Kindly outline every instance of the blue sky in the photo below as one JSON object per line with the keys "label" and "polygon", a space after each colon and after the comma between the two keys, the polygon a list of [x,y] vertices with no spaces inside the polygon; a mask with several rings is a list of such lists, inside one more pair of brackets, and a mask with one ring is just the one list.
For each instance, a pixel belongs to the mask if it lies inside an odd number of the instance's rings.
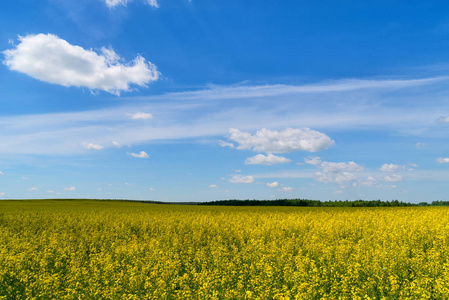
{"label": "blue sky", "polygon": [[172,201],[206,201],[232,198],[249,199],[304,198],[326,200],[382,199],[412,202],[449,200],[449,4],[445,1],[276,1],[144,0],[15,0],[0,3],[0,53],[0,199],[80,197]]}

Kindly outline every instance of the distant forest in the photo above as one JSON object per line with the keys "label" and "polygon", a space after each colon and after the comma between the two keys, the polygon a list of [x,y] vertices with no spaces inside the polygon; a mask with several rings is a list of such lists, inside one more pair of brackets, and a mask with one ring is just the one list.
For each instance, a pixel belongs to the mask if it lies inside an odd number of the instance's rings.
{"label": "distant forest", "polygon": [[318,200],[296,199],[259,200],[240,200],[232,199],[230,200],[221,200],[198,203],[198,205],[211,205],[234,206],[292,206],[315,207],[389,207],[412,206],[449,206],[449,201],[433,201],[432,203],[422,202],[418,204],[403,202],[396,200],[389,201],[373,200],[359,200],[351,201],[347,200],[343,201],[322,201]]}

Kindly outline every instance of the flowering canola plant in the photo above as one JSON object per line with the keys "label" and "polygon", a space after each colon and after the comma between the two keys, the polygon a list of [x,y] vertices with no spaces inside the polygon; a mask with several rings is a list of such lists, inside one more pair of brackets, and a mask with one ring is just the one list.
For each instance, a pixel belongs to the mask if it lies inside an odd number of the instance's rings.
{"label": "flowering canola plant", "polygon": [[344,208],[278,207],[227,207],[168,205],[92,200],[52,201],[0,201],[0,299],[449,299],[449,207]]}

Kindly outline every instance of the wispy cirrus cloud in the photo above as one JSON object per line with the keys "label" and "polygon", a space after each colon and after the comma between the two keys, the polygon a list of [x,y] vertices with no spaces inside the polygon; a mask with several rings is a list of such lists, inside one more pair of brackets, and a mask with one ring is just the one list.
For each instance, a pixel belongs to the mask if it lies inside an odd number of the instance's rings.
{"label": "wispy cirrus cloud", "polygon": [[156,66],[146,60],[142,56],[138,56],[130,63],[122,63],[122,59],[116,54],[112,48],[103,48],[99,51],[87,50],[79,46],[73,45],[53,34],[32,34],[19,38],[19,44],[13,49],[2,51],[5,56],[4,64],[11,70],[23,73],[31,77],[42,81],[67,87],[83,87],[93,90],[100,90],[119,95],[121,91],[130,91],[132,85],[144,87],[149,83],[158,79],[159,75]]}
{"label": "wispy cirrus cloud", "polygon": [[245,161],[245,164],[262,165],[268,165],[281,164],[291,162],[291,160],[281,156],[277,156],[270,153],[270,154],[267,155],[259,154],[255,156],[247,158]]}
{"label": "wispy cirrus cloud", "polygon": [[[120,5],[125,6],[126,6],[128,2],[132,2],[132,0],[103,0],[105,3],[109,8],[113,8]],[[145,3],[155,8],[158,8],[159,6],[157,0],[144,0]]]}
{"label": "wispy cirrus cloud", "polygon": [[[449,105],[444,97],[438,98],[441,90],[449,86],[447,78],[430,78],[422,80],[367,82],[334,82],[330,88],[327,84],[308,86],[292,86],[232,87],[211,91],[184,92],[144,97],[134,97],[120,98],[128,102],[98,110],[41,114],[27,114],[14,116],[0,117],[0,127],[5,129],[1,134],[0,153],[23,154],[53,154],[76,155],[85,151],[80,145],[86,141],[92,141],[104,147],[118,147],[110,142],[117,141],[122,145],[150,143],[156,141],[173,141],[181,139],[194,139],[225,136],[229,132],[229,128],[239,128],[239,133],[250,134],[249,145],[256,146],[265,151],[275,151],[270,143],[252,142],[260,128],[268,128],[272,131],[282,132],[287,128],[316,128],[316,132],[326,132],[339,133],[354,130],[378,130],[420,137],[446,136],[445,126],[435,126],[435,120],[444,108],[449,111]],[[159,117],[149,122],[135,122],[125,113],[150,111]],[[395,97],[395,103],[401,100],[397,95],[410,101],[411,105],[406,104],[400,108],[381,104]],[[238,147],[239,143],[232,140],[219,142],[221,146]],[[430,94],[435,100],[435,106],[417,105],[426,102]],[[215,93],[218,101],[225,101],[226,105],[210,105]],[[274,102],[270,96],[274,94],[278,96]],[[360,93],[364,94],[363,101],[359,101]],[[417,93],[421,90],[425,97]],[[304,91],[312,89],[313,93]],[[192,115],[198,116],[192,120]],[[284,152],[287,147],[282,146]]]}
{"label": "wispy cirrus cloud", "polygon": [[129,113],[125,114],[133,120],[144,119],[142,120],[151,119],[154,117],[149,113],[139,112],[133,114]]}

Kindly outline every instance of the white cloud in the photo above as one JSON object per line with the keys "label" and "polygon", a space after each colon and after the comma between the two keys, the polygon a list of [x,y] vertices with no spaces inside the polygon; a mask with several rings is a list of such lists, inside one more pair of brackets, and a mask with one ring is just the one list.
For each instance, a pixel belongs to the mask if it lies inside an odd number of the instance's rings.
{"label": "white cloud", "polygon": [[21,177],[22,180],[28,180],[30,178],[26,177]]}
{"label": "white cloud", "polygon": [[449,158],[444,158],[440,157],[442,158],[438,158],[437,157],[436,162],[441,163],[449,163]]}
{"label": "white cloud", "polygon": [[343,186],[352,183],[353,185],[357,185],[358,177],[351,172],[360,172],[364,170],[363,166],[351,161],[347,163],[343,162],[331,162],[321,161],[319,157],[305,158],[305,163],[312,165],[314,165],[322,170],[322,172],[315,172],[315,180],[325,183],[335,182],[336,183]]}
{"label": "white cloud", "polygon": [[85,149],[94,150],[98,150],[96,151],[103,149],[103,146],[96,144],[84,142],[82,144]]}
{"label": "white cloud", "polygon": [[[126,6],[129,0],[104,0],[105,4],[110,8],[113,8],[119,5],[121,5]],[[158,8],[159,6],[157,2],[157,0],[145,0],[144,2],[153,7]]]}
{"label": "white cloud", "polygon": [[293,191],[293,188],[291,187],[283,187],[280,189],[277,190],[279,191],[288,192]]}
{"label": "white cloud", "polygon": [[[229,87],[211,90],[170,93],[160,95],[131,97],[130,99],[146,101],[130,101],[126,103],[102,109],[60,113],[30,114],[0,117],[0,128],[5,128],[0,145],[0,154],[67,155],[78,155],[86,151],[83,147],[79,147],[83,141],[93,141],[106,147],[111,146],[111,140],[119,141],[124,146],[130,144],[145,144],[153,141],[170,142],[187,139],[198,140],[225,135],[230,127],[239,128],[243,131],[254,133],[261,128],[282,128],[300,126],[315,128],[320,131],[346,132],[355,128],[363,128],[367,130],[386,130],[391,134],[403,134],[421,139],[430,139],[425,130],[432,128],[432,134],[445,136],[445,129],[441,127],[438,133],[433,130],[435,126],[434,121],[443,108],[449,110],[446,97],[439,96],[441,90],[449,90],[449,78],[432,78],[420,80],[367,82],[358,81],[350,84],[346,81],[332,82],[332,86],[317,82],[311,86],[288,86],[282,85]],[[123,114],[137,111],[151,112],[155,117],[153,122],[132,122]],[[385,99],[397,99],[398,92],[405,99],[414,103],[397,109],[383,104]],[[426,106],[414,104],[426,103],[429,92],[433,98],[440,97],[438,105]],[[231,105],[217,105],[210,111],[210,100],[228,102],[232,101]],[[267,101],[265,105],[260,107],[256,104],[273,96],[279,95],[279,101]],[[361,101],[359,96],[362,91],[367,100]],[[307,106],[298,106],[298,102],[307,104]],[[199,116],[192,120],[192,115]],[[408,87],[416,89],[412,92]],[[312,96],[315,101],[309,101]]]}
{"label": "white cloud", "polygon": [[155,189],[151,187],[150,186],[149,191],[155,191]]}
{"label": "white cloud", "polygon": [[115,141],[112,141],[112,143],[116,148],[120,148],[123,146],[121,144]]}
{"label": "white cloud", "polygon": [[279,186],[279,183],[275,181],[275,182],[265,184],[269,187],[272,188],[274,188]]}
{"label": "white cloud", "polygon": [[373,185],[377,184],[378,180],[377,180],[372,176],[368,176],[365,181],[360,182],[361,185],[366,186],[375,186]]}
{"label": "white cloud", "polygon": [[238,143],[237,149],[243,149],[252,150],[256,152],[277,153],[286,153],[296,151],[303,151],[314,152],[326,149],[334,145],[334,141],[324,134],[307,128],[293,129],[295,128],[287,128],[282,131],[274,131],[263,128],[252,135],[234,128],[230,128],[229,131],[230,134],[229,139]]}
{"label": "white cloud", "polygon": [[130,85],[136,85],[144,87],[149,83],[158,79],[159,75],[156,66],[145,60],[142,56],[138,56],[130,63],[124,64],[119,62],[121,58],[111,49],[102,48],[100,52],[84,49],[80,46],[72,45],[53,34],[38,34],[19,37],[20,43],[13,49],[4,51],[5,59],[4,63],[9,69],[23,73],[42,81],[67,87],[85,87],[91,90],[101,90],[118,95],[123,91],[131,91]]}
{"label": "white cloud", "polygon": [[232,183],[253,183],[254,181],[254,177],[252,176],[234,175],[233,177],[228,180]]}
{"label": "white cloud", "polygon": [[39,189],[35,187],[31,187],[31,188],[26,189],[29,191],[36,191]]}
{"label": "white cloud", "polygon": [[291,160],[284,157],[278,156],[272,155],[274,154],[269,154],[266,156],[262,154],[258,154],[258,155],[251,157],[250,157],[245,160],[245,164],[252,164],[269,165],[287,163],[291,161]]}
{"label": "white cloud", "polygon": [[138,112],[133,114],[129,113],[126,114],[127,116],[134,120],[141,119],[151,119],[154,117],[149,113]]}
{"label": "white cloud", "polygon": [[389,163],[391,164],[383,164],[381,168],[379,169],[383,172],[394,172],[399,170],[403,170],[405,167],[406,166],[397,165],[399,164],[395,164]]}
{"label": "white cloud", "polygon": [[133,153],[127,153],[130,155],[137,158],[149,158],[149,155],[144,151],[140,151],[139,154]]}
{"label": "white cloud", "polygon": [[212,184],[208,186],[211,188],[217,188],[219,187],[215,184]]}
{"label": "white cloud", "polygon": [[357,177],[352,173],[346,172],[329,174],[327,173],[315,172],[316,180],[321,182],[326,183],[334,182],[340,185],[344,185],[357,180]]}
{"label": "white cloud", "polygon": [[69,187],[68,187],[63,190],[67,191],[74,191],[77,189],[73,186]]}
{"label": "white cloud", "polygon": [[219,139],[219,144],[221,147],[225,147],[234,148],[235,146],[234,144],[230,143],[220,140]]}
{"label": "white cloud", "polygon": [[322,162],[320,158],[321,157],[308,157],[310,158],[305,158],[304,160],[306,164],[314,165],[316,166],[321,164]]}
{"label": "white cloud", "polygon": [[329,173],[347,172],[351,172],[355,171],[359,172],[364,170],[363,166],[360,165],[352,161],[348,162],[349,163],[339,162],[329,162],[323,161],[318,157],[311,157],[309,158],[305,158],[304,160],[306,164],[314,165],[322,169],[323,169],[324,172]]}
{"label": "white cloud", "polygon": [[48,191],[46,192],[51,194],[56,192],[49,190],[51,191]]}
{"label": "white cloud", "polygon": [[347,172],[351,172],[355,171],[359,172],[364,170],[364,168],[358,164],[352,161],[351,161],[347,163],[341,162],[338,163],[334,162],[323,162],[319,165],[323,170],[325,172],[330,173]]}
{"label": "white cloud", "polygon": [[1,171],[0,172],[0,176],[3,175],[5,174]]}
{"label": "white cloud", "polygon": [[2,197],[6,195],[6,193],[2,192],[0,192],[0,196]]}
{"label": "white cloud", "polygon": [[158,8],[159,6],[157,2],[157,0],[147,0],[147,2],[146,0],[147,4],[153,7]]}
{"label": "white cloud", "polygon": [[390,182],[395,182],[402,181],[402,177],[401,175],[393,174],[392,175],[386,176],[384,178],[385,181]]}

